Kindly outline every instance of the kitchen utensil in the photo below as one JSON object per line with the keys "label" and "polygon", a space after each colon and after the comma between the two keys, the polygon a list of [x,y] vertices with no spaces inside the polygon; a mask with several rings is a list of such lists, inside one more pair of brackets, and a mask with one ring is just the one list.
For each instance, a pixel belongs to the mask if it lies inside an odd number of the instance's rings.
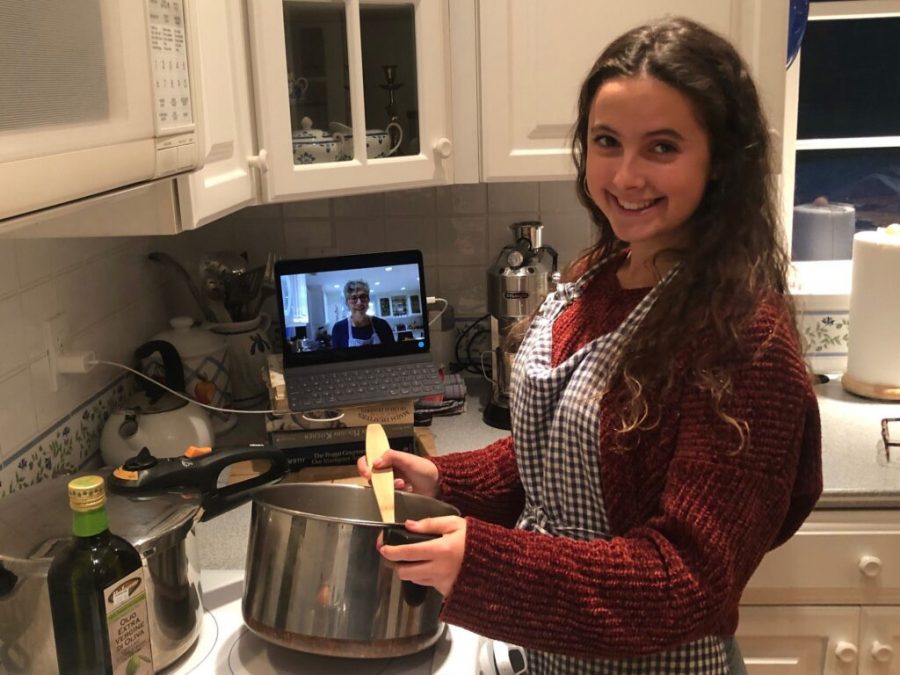
{"label": "kitchen utensil", "polygon": [[209,321],[215,321],[216,317],[210,310],[207,304],[204,296],[187,271],[184,267],[168,254],[161,252],[152,252],[147,256],[152,260],[158,262],[166,266],[175,272],[178,277],[182,279],[198,306],[204,318]]}
{"label": "kitchen utensil", "polygon": [[[395,496],[393,470],[390,468],[377,470],[372,470],[371,479],[372,488],[377,502],[378,508],[384,522],[391,523],[395,520]],[[366,435],[366,457],[370,470],[377,459],[391,448],[386,434],[381,424],[367,424]]]}
{"label": "kitchen utensil", "polygon": [[266,314],[259,314],[253,318],[245,321],[220,323],[209,326],[210,332],[223,336],[227,343],[227,351],[234,406],[240,408],[250,408],[264,399],[268,392],[263,373],[267,368],[267,358],[272,349],[267,333],[270,323],[270,317]]}
{"label": "kitchen utensil", "polygon": [[[207,520],[246,501],[254,489],[281,478],[288,469],[283,453],[263,445],[216,449],[199,458],[156,459],[147,451],[131,465],[138,482],[155,495],[136,498],[122,495],[117,480],[109,476],[107,510],[111,530],[135,545],[143,559],[147,587],[151,644],[156,669],[165,668],[187,652],[199,636],[203,613],[199,589],[200,563],[194,526],[199,520]],[[71,519],[66,486],[72,475],[47,480],[3,498],[0,519],[0,673],[58,673],[46,577],[55,548],[70,536]],[[270,462],[269,470],[260,476],[225,488],[217,488],[217,476],[233,463],[247,460]],[[108,468],[99,471],[100,475],[110,476]]]}
{"label": "kitchen utensil", "polygon": [[225,277],[226,306],[232,319],[236,321],[241,321],[255,318],[248,315],[248,305],[255,302],[260,292],[265,271],[265,267],[257,267],[244,272],[227,275]]}
{"label": "kitchen utensil", "polygon": [[251,317],[258,315],[260,312],[264,301],[275,293],[274,276],[274,269],[275,255],[271,252],[269,252],[264,270],[258,295],[255,302],[251,303],[250,312]]}
{"label": "kitchen utensil", "polygon": [[[125,404],[112,412],[106,422],[101,433],[100,444],[101,456],[106,466],[119,466],[146,446],[156,457],[176,457],[182,455],[189,446],[212,446],[214,439],[213,425],[204,409],[141,379],[138,390]],[[140,346],[135,352],[135,358],[139,361],[157,353],[162,357],[165,385],[178,392],[184,392],[184,375],[181,361],[174,346],[164,341],[151,341]]]}
{"label": "kitchen utensil", "polygon": [[[242,608],[245,624],[264,640],[295,650],[334,656],[383,658],[415,653],[433,644],[444,630],[439,618],[442,597],[434,588],[427,588],[420,605],[411,605],[403,593],[403,585],[389,563],[377,552],[376,543],[383,530],[403,527],[395,524],[385,527],[369,486],[340,484],[294,483],[263,488],[254,494]],[[460,514],[453,506],[424,496],[400,492],[396,496],[396,512],[399,520]]]}
{"label": "kitchen utensil", "polygon": [[[186,393],[198,402],[220,408],[231,408],[233,399],[228,352],[228,344],[224,336],[213,333],[206,327],[195,327],[192,318],[183,316],[170,319],[170,329],[158,333],[151,339],[169,342],[175,347],[183,364]],[[237,414],[210,410],[209,414],[216,434],[224,433],[234,427],[237,422]],[[152,376],[161,374],[162,365],[160,359],[151,356],[142,365],[143,372]]]}

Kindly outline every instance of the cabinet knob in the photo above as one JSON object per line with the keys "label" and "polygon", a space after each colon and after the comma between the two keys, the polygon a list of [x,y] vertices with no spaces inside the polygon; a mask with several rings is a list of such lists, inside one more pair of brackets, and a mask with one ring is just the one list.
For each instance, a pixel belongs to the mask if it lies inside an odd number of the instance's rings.
{"label": "cabinet knob", "polygon": [[844,641],[839,641],[835,648],[835,656],[841,661],[845,663],[852,663],[856,658],[858,650],[855,644]]}
{"label": "cabinet knob", "polygon": [[872,645],[871,651],[871,655],[873,659],[881,663],[887,663],[892,659],[894,651],[892,647],[877,640],[875,640]]}
{"label": "cabinet knob", "polygon": [[451,155],[452,151],[452,142],[447,137],[442,137],[435,143],[434,148],[436,154],[445,159]]}
{"label": "cabinet knob", "polygon": [[859,565],[859,569],[865,576],[872,577],[876,577],[881,572],[882,566],[882,561],[877,556],[865,555],[860,558]]}
{"label": "cabinet knob", "polygon": [[256,168],[263,174],[268,172],[267,155],[267,149],[261,148],[258,155],[252,155],[247,157],[247,161],[250,166]]}

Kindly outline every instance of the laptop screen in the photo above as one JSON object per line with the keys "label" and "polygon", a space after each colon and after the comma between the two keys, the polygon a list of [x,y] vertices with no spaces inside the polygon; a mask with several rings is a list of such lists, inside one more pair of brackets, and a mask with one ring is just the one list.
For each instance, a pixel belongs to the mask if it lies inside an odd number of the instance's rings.
{"label": "laptop screen", "polygon": [[430,348],[422,257],[419,251],[412,250],[358,255],[278,261],[275,267],[285,368],[291,367],[387,356],[427,354]]}

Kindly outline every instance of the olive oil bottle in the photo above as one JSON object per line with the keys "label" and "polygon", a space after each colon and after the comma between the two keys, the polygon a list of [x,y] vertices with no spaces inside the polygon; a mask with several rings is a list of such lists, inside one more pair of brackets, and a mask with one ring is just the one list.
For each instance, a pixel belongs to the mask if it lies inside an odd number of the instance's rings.
{"label": "olive oil bottle", "polygon": [[48,573],[48,583],[57,657],[60,673],[134,675],[154,673],[151,654],[146,591],[140,555],[130,543],[108,531],[104,479],[98,476],[81,476],[68,483],[69,504],[72,511],[72,539],[53,558]]}

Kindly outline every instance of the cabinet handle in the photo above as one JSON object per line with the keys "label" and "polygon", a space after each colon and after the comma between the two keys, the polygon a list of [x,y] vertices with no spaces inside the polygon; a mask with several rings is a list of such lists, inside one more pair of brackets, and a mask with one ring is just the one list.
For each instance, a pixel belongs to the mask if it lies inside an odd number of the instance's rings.
{"label": "cabinet handle", "polygon": [[435,152],[442,158],[449,158],[452,152],[452,143],[447,137],[442,137],[435,143],[434,148]]}
{"label": "cabinet handle", "polygon": [[856,645],[852,643],[844,641],[839,641],[835,648],[835,656],[841,661],[845,663],[850,663],[855,660],[858,652]]}
{"label": "cabinet handle", "polygon": [[875,640],[872,645],[871,651],[871,655],[873,659],[881,663],[887,663],[892,659],[894,651],[892,647],[877,640]]}
{"label": "cabinet handle", "polygon": [[871,578],[878,576],[882,568],[882,561],[877,556],[865,555],[860,558],[859,564],[859,568],[862,574]]}
{"label": "cabinet handle", "polygon": [[258,169],[262,175],[268,172],[267,155],[267,149],[261,148],[258,155],[252,155],[247,157],[247,161],[250,166]]}

